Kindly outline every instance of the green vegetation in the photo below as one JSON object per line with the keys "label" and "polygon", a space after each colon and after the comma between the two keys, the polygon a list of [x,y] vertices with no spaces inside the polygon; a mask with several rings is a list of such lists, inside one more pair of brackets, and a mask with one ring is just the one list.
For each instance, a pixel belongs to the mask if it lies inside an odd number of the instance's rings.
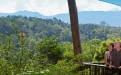
{"label": "green vegetation", "polygon": [[[107,49],[108,44],[112,42],[119,41],[121,41],[120,38],[120,32],[121,28],[119,26],[118,28],[114,27],[107,26],[101,25],[101,26],[93,24],[82,24],[80,25],[80,29],[82,44],[82,54],[78,55],[79,56],[74,57],[73,52],[73,46],[71,36],[71,29],[69,24],[65,23],[60,20],[54,19],[42,19],[33,17],[13,16],[8,16],[6,17],[0,17],[0,75],[80,75],[84,72],[82,71],[76,73],[76,69],[83,64],[81,64],[83,60],[83,62],[103,62],[103,57],[104,53]],[[74,60],[78,60],[79,64],[78,62]]]}
{"label": "green vegetation", "polygon": [[[9,32],[7,33],[9,34],[13,34],[14,32],[12,28],[8,23],[9,22],[11,22],[17,24],[19,30],[25,33],[27,37],[33,38],[36,39],[36,40],[41,38],[41,39],[45,37],[46,36],[50,37],[50,36],[54,35],[55,37],[60,39],[59,42],[68,42],[66,41],[72,42],[71,29],[71,28],[70,24],[66,23],[65,23],[62,21],[54,18],[52,19],[44,19],[33,17],[14,16],[9,16],[9,15],[6,17],[0,17],[0,32],[4,34],[6,34],[5,31]],[[95,38],[96,39],[105,40],[110,39],[121,38],[121,27],[112,27],[105,24],[105,25],[101,23],[100,25],[94,24],[80,24],[79,29],[80,29],[80,33],[81,41],[84,42],[88,41]]]}

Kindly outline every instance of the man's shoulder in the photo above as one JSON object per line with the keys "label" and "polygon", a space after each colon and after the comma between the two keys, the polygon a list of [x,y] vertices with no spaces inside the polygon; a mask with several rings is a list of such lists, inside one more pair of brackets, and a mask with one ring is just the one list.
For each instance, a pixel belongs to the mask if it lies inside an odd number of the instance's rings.
{"label": "man's shoulder", "polygon": [[118,51],[114,48],[115,49],[112,49],[111,53]]}
{"label": "man's shoulder", "polygon": [[121,49],[119,51],[121,54]]}
{"label": "man's shoulder", "polygon": [[112,51],[116,51],[115,47],[113,50],[112,48]]}

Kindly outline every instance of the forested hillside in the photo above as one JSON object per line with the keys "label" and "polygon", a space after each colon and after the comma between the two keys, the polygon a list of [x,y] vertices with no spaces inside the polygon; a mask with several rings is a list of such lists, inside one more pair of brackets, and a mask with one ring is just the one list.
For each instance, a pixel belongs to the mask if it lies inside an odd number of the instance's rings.
{"label": "forested hillside", "polygon": [[[31,75],[82,75],[85,71],[85,73],[89,70],[80,72],[77,73],[75,72],[78,67],[83,66],[80,63],[85,62],[103,62],[104,53],[108,50],[108,44],[116,41],[120,41],[121,42],[120,38],[121,36],[121,28],[119,27],[112,27],[102,24],[103,25],[87,24],[80,24],[80,31],[81,39],[83,43],[81,43],[82,47],[82,53],[76,56],[74,56],[72,39],[71,32],[71,28],[70,24],[65,23],[62,21],[55,18],[51,19],[44,19],[33,17],[13,16],[9,16],[5,17],[0,17],[0,74],[3,75]],[[81,60],[79,64],[75,63],[74,59],[80,60],[81,58]]]}
{"label": "forested hillside", "polygon": [[[20,30],[20,32],[26,33],[24,34],[28,37],[34,37],[35,39],[42,38],[45,36],[50,36],[54,35],[57,39],[57,37],[59,38],[61,42],[69,41],[72,42],[71,28],[70,24],[66,23],[65,23],[62,21],[55,18],[51,19],[43,19],[34,17],[18,16],[9,16],[9,15],[6,17],[0,17],[0,33],[6,34],[6,30],[7,32],[7,34],[14,34],[12,25],[9,23],[13,23],[17,25],[19,30]],[[81,24],[79,25],[80,29],[79,27],[80,31],[80,34],[82,42],[84,42],[88,40],[90,40],[94,38],[102,40],[104,40],[116,38],[120,38],[121,36],[121,27],[113,27],[106,25],[89,24]]]}

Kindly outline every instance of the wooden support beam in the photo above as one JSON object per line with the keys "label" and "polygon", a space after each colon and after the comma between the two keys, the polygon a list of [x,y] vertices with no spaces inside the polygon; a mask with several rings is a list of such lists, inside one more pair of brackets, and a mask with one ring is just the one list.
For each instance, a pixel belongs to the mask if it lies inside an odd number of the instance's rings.
{"label": "wooden support beam", "polygon": [[74,54],[75,56],[81,53],[82,51],[81,50],[81,46],[80,41],[81,43],[80,39],[79,26],[78,20],[78,16],[77,11],[76,4],[75,0],[68,0],[68,4],[70,16],[71,25],[72,35],[73,44]]}

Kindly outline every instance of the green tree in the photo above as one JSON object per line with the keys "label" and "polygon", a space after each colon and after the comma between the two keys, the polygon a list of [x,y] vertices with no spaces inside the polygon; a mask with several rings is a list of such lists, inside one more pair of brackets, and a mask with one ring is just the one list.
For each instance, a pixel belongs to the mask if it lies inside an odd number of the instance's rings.
{"label": "green tree", "polygon": [[46,37],[42,39],[44,40],[41,40],[37,43],[36,48],[38,51],[39,52],[44,55],[48,58],[50,62],[57,63],[58,60],[62,59],[63,52],[63,48],[59,45],[58,40],[59,39],[55,39],[55,38],[51,36],[52,37]]}
{"label": "green tree", "polygon": [[101,41],[102,40],[96,39],[92,39],[92,40],[85,42],[87,43],[82,43],[82,49],[83,61],[88,62],[92,62],[94,58],[94,55],[97,50],[99,50],[100,45]]}

